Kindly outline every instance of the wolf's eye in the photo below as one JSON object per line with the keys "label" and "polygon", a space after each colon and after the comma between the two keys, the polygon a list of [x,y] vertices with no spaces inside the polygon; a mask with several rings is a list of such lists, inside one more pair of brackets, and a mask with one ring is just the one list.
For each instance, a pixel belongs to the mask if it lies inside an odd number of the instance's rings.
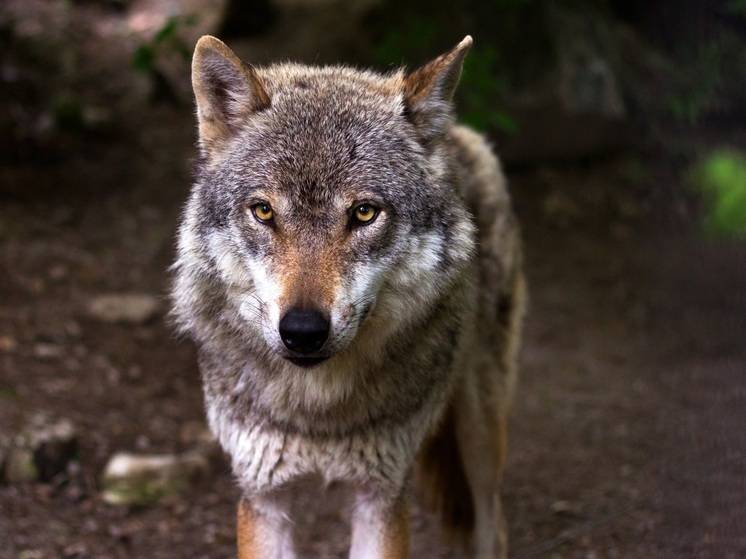
{"label": "wolf's eye", "polygon": [[252,213],[257,220],[263,223],[271,222],[274,216],[274,213],[270,205],[262,202],[252,205],[250,209]]}
{"label": "wolf's eye", "polygon": [[359,205],[355,207],[353,216],[356,222],[360,224],[369,224],[374,220],[378,213],[378,209],[371,205],[366,203]]}

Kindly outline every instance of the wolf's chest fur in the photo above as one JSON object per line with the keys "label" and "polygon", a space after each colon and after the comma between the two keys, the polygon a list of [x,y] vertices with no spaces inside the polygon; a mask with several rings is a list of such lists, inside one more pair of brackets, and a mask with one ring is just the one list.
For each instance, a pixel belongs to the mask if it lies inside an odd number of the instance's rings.
{"label": "wolf's chest fur", "polygon": [[231,419],[231,415],[225,408],[208,406],[209,422],[224,449],[230,454],[234,471],[242,488],[249,494],[266,492],[305,477],[318,476],[326,482],[343,481],[362,486],[369,485],[381,488],[401,486],[418,447],[434,420],[439,407],[424,407],[402,425],[364,428],[344,436],[315,436],[286,430],[258,421],[254,422]]}

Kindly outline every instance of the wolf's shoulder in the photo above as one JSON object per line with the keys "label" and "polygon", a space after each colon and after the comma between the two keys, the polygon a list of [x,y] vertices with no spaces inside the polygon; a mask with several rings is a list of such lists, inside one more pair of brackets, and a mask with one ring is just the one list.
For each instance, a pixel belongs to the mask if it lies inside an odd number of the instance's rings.
{"label": "wolf's shoulder", "polygon": [[500,292],[513,290],[515,280],[521,273],[521,243],[519,225],[514,212],[506,178],[499,159],[484,136],[467,127],[458,125],[450,129],[450,140],[458,186],[476,225],[479,250],[479,263],[483,283],[481,307],[486,310],[499,306],[499,301],[493,300]]}
{"label": "wolf's shoulder", "polygon": [[491,144],[483,135],[464,125],[454,125],[449,132],[449,146],[452,151],[456,174],[461,192],[478,225],[483,225],[486,218],[505,216],[513,214],[506,180],[501,163]]}

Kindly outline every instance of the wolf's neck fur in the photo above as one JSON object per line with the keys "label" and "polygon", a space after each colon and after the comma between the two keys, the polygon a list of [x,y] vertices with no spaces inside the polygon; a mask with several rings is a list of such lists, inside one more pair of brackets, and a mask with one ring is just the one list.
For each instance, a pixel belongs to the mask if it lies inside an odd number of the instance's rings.
{"label": "wolf's neck fur", "polygon": [[468,281],[452,282],[450,288],[416,320],[378,339],[372,333],[385,331],[385,316],[374,311],[359,333],[358,339],[363,341],[315,369],[302,371],[263,351],[252,350],[244,337],[229,333],[225,327],[218,326],[200,350],[200,364],[205,381],[207,404],[228,408],[235,419],[246,425],[258,423],[289,433],[296,433],[311,437],[343,437],[384,425],[391,426],[406,422],[433,394],[446,393],[456,377],[452,372],[463,369],[463,364],[453,363],[457,359],[464,359],[459,354],[460,339],[469,328],[462,323],[472,307],[472,287]]}

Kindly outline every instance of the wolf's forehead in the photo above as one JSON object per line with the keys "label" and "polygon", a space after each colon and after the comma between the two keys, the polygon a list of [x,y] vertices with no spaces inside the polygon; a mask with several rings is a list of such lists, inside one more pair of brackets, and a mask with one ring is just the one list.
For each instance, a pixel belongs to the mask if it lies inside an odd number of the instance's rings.
{"label": "wolf's forehead", "polygon": [[411,159],[405,156],[411,148],[399,124],[392,118],[368,107],[358,105],[326,104],[311,100],[297,100],[292,106],[275,106],[266,116],[267,126],[255,131],[251,143],[259,147],[262,167],[270,176],[274,185],[280,188],[302,184],[341,188],[349,187],[368,188],[402,173],[405,166],[411,165]]}
{"label": "wolf's forehead", "polygon": [[353,141],[361,142],[366,141],[371,143],[371,148],[375,147],[377,142],[383,142],[394,137],[401,127],[401,113],[397,114],[397,103],[395,99],[356,95],[353,90],[345,88],[327,90],[317,93],[307,92],[301,95],[287,95],[277,98],[269,114],[273,131],[280,138],[295,145],[302,144],[309,144],[320,149],[343,148]]}
{"label": "wolf's forehead", "polygon": [[266,190],[284,191],[293,198],[302,193],[305,200],[315,200],[325,205],[334,199],[354,197],[364,192],[386,194],[380,190],[420,174],[422,166],[420,148],[405,118],[399,90],[386,86],[386,77],[349,72],[345,69],[296,67],[283,67],[279,72],[265,75],[271,100],[271,106],[253,117],[234,146],[228,164],[237,183],[248,188],[256,186]]}
{"label": "wolf's forehead", "polygon": [[347,96],[352,100],[387,101],[400,96],[403,73],[396,73],[385,75],[370,71],[361,70],[343,66],[311,66],[291,63],[275,65],[260,69],[259,73],[273,100],[281,99],[286,96],[292,99],[300,99],[305,95],[310,98],[319,99],[333,97],[340,100]]}

